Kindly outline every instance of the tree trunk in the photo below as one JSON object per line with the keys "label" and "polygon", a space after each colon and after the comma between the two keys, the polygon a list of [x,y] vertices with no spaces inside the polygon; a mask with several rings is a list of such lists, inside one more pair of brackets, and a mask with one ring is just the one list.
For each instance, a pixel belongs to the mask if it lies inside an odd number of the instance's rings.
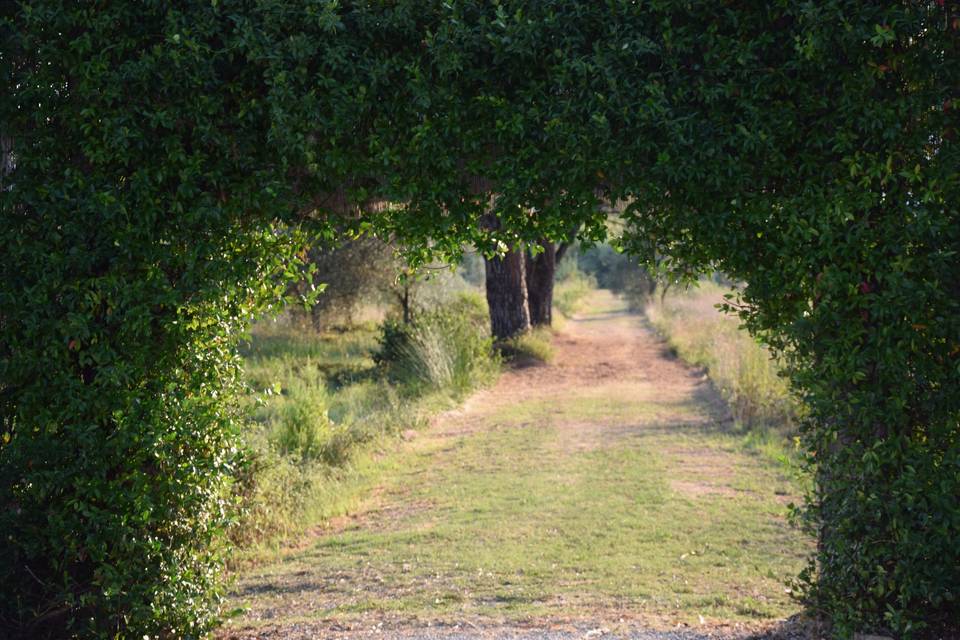
{"label": "tree trunk", "polygon": [[556,246],[552,241],[541,240],[537,243],[544,249],[535,256],[528,252],[526,258],[526,283],[528,298],[530,321],[533,326],[550,326],[552,322],[552,308],[554,283],[558,252]]}
{"label": "tree trunk", "polygon": [[491,320],[491,331],[495,340],[502,340],[512,337],[529,329],[530,323],[525,276],[524,253],[517,248],[512,248],[501,257],[485,258],[486,276],[486,294]]}
{"label": "tree trunk", "polygon": [[[504,255],[485,259],[486,286],[485,287],[491,322],[491,333],[496,341],[504,340],[530,329],[530,318],[528,306],[524,252],[517,247],[512,247]],[[499,222],[493,214],[484,215],[483,224],[490,229],[499,229]]]}

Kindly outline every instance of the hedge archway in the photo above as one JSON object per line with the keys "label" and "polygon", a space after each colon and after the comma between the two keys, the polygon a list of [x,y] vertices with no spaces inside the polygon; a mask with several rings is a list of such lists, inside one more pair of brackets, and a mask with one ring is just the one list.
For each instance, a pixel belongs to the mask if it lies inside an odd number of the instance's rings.
{"label": "hedge archway", "polygon": [[[805,582],[808,602],[830,620],[838,636],[866,629],[922,635],[960,618],[960,262],[958,114],[960,7],[945,0],[899,3],[828,0],[819,3],[475,1],[223,2],[120,4],[97,9],[45,1],[0,8],[0,134],[3,156],[0,178],[0,525],[6,544],[0,563],[0,625],[29,637],[197,637],[209,628],[216,606],[219,533],[228,509],[224,488],[237,459],[234,344],[252,314],[278,303],[307,232],[330,235],[346,226],[396,234],[419,256],[456,253],[462,243],[562,238],[576,225],[588,236],[601,233],[600,201],[626,201],[632,251],[668,253],[692,265],[719,268],[749,283],[737,307],[746,325],[789,359],[791,379],[812,410],[803,437],[818,481],[803,516],[820,541]],[[493,189],[501,227],[494,235],[477,225]]]}

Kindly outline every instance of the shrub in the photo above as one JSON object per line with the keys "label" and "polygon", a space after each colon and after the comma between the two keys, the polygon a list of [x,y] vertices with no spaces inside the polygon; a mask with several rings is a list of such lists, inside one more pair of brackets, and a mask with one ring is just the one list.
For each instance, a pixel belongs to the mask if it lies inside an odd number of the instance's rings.
{"label": "shrub", "polygon": [[[312,355],[300,360],[295,358],[293,353],[278,356],[266,364],[261,358],[252,366],[247,378],[257,381],[265,394],[252,415],[262,425],[262,433],[258,434],[263,442],[250,441],[261,449],[270,446],[282,455],[292,457],[302,462],[322,461],[335,465],[346,456],[349,446],[342,426],[331,421],[328,414],[330,397],[320,363]],[[297,345],[297,341],[287,341],[292,345]]]}
{"label": "shrub", "polygon": [[305,461],[321,460],[329,464],[336,464],[345,458],[347,445],[345,431],[331,422],[321,396],[305,395],[292,399],[284,405],[280,417],[279,427],[273,433],[274,442],[282,454],[294,455]]}
{"label": "shrub", "polygon": [[[264,132],[271,128],[263,105],[255,106],[253,85],[234,74],[232,88],[209,82],[222,72],[225,48],[243,57],[211,6],[115,6],[98,13],[41,3],[4,7],[0,14],[3,161],[0,165],[0,442],[0,520],[4,549],[0,556],[0,635],[29,638],[199,638],[211,627],[217,611],[223,534],[231,507],[229,479],[237,467],[238,437],[236,340],[252,315],[279,301],[303,238],[279,222],[291,209],[284,178],[270,175],[278,157],[277,145],[238,141],[232,99],[245,95],[247,122]],[[184,48],[165,45],[175,25],[190,25]],[[7,162],[8,135],[16,147],[13,164]]]}
{"label": "shrub", "polygon": [[497,366],[491,352],[492,343],[488,333],[485,309],[478,296],[460,295],[455,302],[418,313],[412,322],[404,323],[397,319],[389,319],[383,323],[379,350],[374,359],[384,367],[390,379],[408,386],[452,390],[459,395],[488,379]]}

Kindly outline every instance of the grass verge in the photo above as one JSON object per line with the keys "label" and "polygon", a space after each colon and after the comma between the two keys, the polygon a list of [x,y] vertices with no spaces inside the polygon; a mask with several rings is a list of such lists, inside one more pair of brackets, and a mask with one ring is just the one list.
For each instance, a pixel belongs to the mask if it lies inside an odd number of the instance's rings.
{"label": "grass verge", "polygon": [[697,287],[668,295],[663,299],[655,296],[645,304],[644,311],[651,324],[667,341],[673,351],[686,362],[704,368],[728,405],[735,421],[735,430],[744,434],[744,446],[790,466],[796,449],[794,438],[797,422],[803,413],[803,406],[790,391],[788,383],[779,373],[779,364],[770,352],[740,327],[737,318],[722,312],[716,306],[724,301],[723,296],[728,290],[709,282],[703,282]]}
{"label": "grass verge", "polygon": [[[664,358],[650,365],[663,374],[652,379],[639,368],[608,377],[585,368],[583,377],[560,389],[536,372],[513,372],[515,384],[499,386],[393,453],[377,491],[358,514],[276,563],[244,576],[233,602],[244,610],[243,625],[375,628],[386,620],[422,628],[430,624],[545,624],[565,620],[611,621],[653,628],[721,622],[764,623],[799,611],[783,584],[801,568],[811,544],[785,522],[786,503],[798,495],[794,477],[765,457],[747,454],[717,417],[708,386],[693,384],[677,362]],[[653,354],[657,343],[643,330],[623,329],[638,321],[605,302],[577,342],[557,347],[566,362],[579,357],[588,362],[613,360],[625,342]]]}
{"label": "grass verge", "polygon": [[762,426],[792,428],[801,409],[796,399],[791,395],[787,381],[779,373],[778,363],[768,350],[740,328],[737,319],[718,310],[715,305],[721,303],[727,290],[711,283],[702,283],[699,287],[668,296],[663,300],[656,298],[645,307],[646,314],[652,325],[664,336],[680,358],[692,364],[704,367],[730,407],[735,419],[747,427]]}
{"label": "grass verge", "polygon": [[553,361],[555,355],[552,340],[554,333],[550,327],[539,327],[503,342],[497,346],[505,358],[518,362],[531,361],[543,363],[549,363]]}
{"label": "grass verge", "polygon": [[243,353],[246,377],[250,390],[247,408],[252,418],[245,439],[249,450],[234,487],[241,509],[229,535],[238,548],[232,562],[241,563],[272,557],[304,530],[349,511],[369,492],[383,468],[384,455],[396,447],[396,441],[426,423],[428,416],[453,405],[473,389],[493,380],[500,369],[484,331],[483,310],[474,299],[460,298],[443,307],[424,311],[413,325],[387,321],[383,325],[367,324],[320,335],[283,321],[258,323]]}

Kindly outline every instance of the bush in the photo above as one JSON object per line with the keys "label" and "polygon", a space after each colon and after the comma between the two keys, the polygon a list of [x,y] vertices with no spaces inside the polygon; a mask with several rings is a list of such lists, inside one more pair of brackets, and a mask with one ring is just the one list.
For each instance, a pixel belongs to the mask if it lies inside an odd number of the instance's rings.
{"label": "bush", "polygon": [[266,424],[264,434],[268,444],[282,455],[291,457],[303,463],[318,462],[336,466],[347,459],[352,442],[347,426],[330,420],[328,410],[331,400],[322,374],[317,364],[309,358],[298,367],[288,367],[284,380],[273,383],[279,388],[280,397],[268,407],[258,411],[259,419]]}
{"label": "bush", "polygon": [[315,396],[305,396],[289,401],[283,409],[279,428],[275,433],[274,443],[282,454],[298,456],[303,461],[320,461],[332,465],[340,464],[346,459],[351,442],[351,438],[344,427],[332,423],[328,416],[325,405]]}
{"label": "bush", "polygon": [[496,368],[484,305],[477,295],[461,295],[455,302],[418,313],[410,324],[396,319],[389,319],[383,323],[379,350],[374,359],[384,368],[389,379],[414,388],[448,389],[459,395],[489,379]]}
{"label": "bush", "polygon": [[648,277],[644,277],[627,283],[623,291],[623,296],[627,304],[630,311],[637,312],[643,312],[651,302],[656,286],[656,281]]}
{"label": "bush", "polygon": [[[299,233],[278,223],[292,209],[284,179],[265,168],[277,165],[277,145],[239,142],[233,97],[246,96],[247,122],[262,132],[271,128],[263,106],[251,99],[258,91],[237,73],[228,86],[209,82],[223,71],[221,50],[244,57],[211,6],[114,6],[99,13],[38,3],[29,7],[6,4],[0,14],[3,161],[0,169],[0,373],[0,524],[4,548],[0,556],[0,636],[29,638],[199,638],[211,627],[217,614],[223,535],[231,508],[229,481],[236,468],[239,436],[236,342],[251,316],[278,302],[302,244]],[[155,39],[175,24],[190,25],[189,47],[166,47]],[[81,52],[58,35],[69,33],[87,43]],[[7,162],[7,135],[15,141],[14,168]],[[104,57],[95,65],[87,54],[95,49]]]}

